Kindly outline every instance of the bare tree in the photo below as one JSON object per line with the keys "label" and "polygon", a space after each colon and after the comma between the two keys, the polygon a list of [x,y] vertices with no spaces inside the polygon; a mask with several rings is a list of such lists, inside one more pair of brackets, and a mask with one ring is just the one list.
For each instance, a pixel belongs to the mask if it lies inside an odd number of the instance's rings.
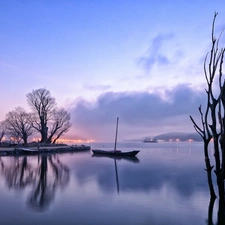
{"label": "bare tree", "polygon": [[34,90],[26,95],[29,106],[30,106],[34,113],[32,120],[33,127],[41,134],[41,142],[47,142],[48,128],[48,121],[50,120],[52,113],[56,106],[55,98],[52,97],[50,91],[45,89],[46,88],[42,88],[40,89]]}
{"label": "bare tree", "polygon": [[0,122],[0,145],[2,141],[2,140],[6,133],[6,125],[4,121]]}
{"label": "bare tree", "polygon": [[34,132],[34,130],[30,121],[31,121],[31,114],[26,112],[22,107],[18,107],[14,110],[9,112],[6,116],[5,122],[4,122],[7,127],[6,130],[7,134],[12,137],[19,143],[20,140],[22,139],[24,142],[24,144],[27,144],[28,137],[32,135]]}
{"label": "bare tree", "polygon": [[215,171],[218,189],[218,194],[221,201],[224,202],[224,169],[225,157],[224,153],[225,149],[225,84],[223,70],[223,61],[225,50],[224,48],[219,48],[219,42],[222,32],[219,37],[220,38],[216,38],[214,34],[215,32],[215,21],[218,13],[215,13],[212,26],[212,34],[211,38],[212,44],[211,48],[210,53],[206,55],[204,63],[204,72],[207,85],[206,91],[207,97],[207,103],[205,112],[203,112],[200,105],[199,109],[201,121],[201,125],[200,127],[190,115],[190,117],[194,125],[195,130],[199,133],[202,138],[204,142],[204,149],[205,161],[206,169],[208,177],[208,182],[210,190],[211,197],[215,198],[216,195],[214,191],[211,171],[214,166],[211,166],[209,155],[209,148],[208,148],[210,140],[213,140],[214,149]]}
{"label": "bare tree", "polygon": [[49,130],[49,134],[48,141],[49,143],[53,142],[54,143],[59,139],[62,134],[67,132],[71,126],[72,125],[70,121],[70,115],[67,111],[62,108],[61,108],[53,111],[52,116],[51,128]]}
{"label": "bare tree", "polygon": [[41,134],[41,142],[53,143],[57,142],[56,141],[62,134],[67,132],[71,126],[70,118],[70,114],[65,110],[63,108],[57,109],[56,104],[55,98],[53,98],[48,90],[44,89],[38,89],[36,90],[31,91],[33,92],[27,94],[27,97],[28,103],[31,107],[33,111],[32,122],[33,127]]}

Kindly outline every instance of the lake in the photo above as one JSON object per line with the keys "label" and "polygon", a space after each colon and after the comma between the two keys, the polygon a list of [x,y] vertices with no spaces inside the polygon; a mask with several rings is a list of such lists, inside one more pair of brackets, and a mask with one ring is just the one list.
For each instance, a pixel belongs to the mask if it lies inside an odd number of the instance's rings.
{"label": "lake", "polygon": [[[51,224],[58,225],[83,224],[126,225],[140,224],[163,225],[174,224],[172,225],[208,224],[208,207],[210,198],[207,184],[203,153],[202,143],[118,143],[118,149],[125,150],[141,150],[135,159],[116,159],[105,157],[93,157],[91,151],[73,153],[20,157],[0,157],[0,203],[1,225],[16,224],[31,225]],[[92,148],[113,149],[113,143],[91,143]],[[215,224],[217,212],[215,206],[213,217]]]}

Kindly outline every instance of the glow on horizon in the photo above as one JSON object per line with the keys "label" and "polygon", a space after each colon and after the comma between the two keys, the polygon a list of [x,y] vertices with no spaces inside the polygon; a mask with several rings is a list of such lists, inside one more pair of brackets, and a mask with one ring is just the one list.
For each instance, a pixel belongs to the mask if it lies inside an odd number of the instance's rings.
{"label": "glow on horizon", "polygon": [[[92,139],[88,140],[76,139],[60,138],[56,141],[57,144],[66,143],[91,143],[96,142],[96,141]],[[40,138],[32,138],[33,142],[39,142],[40,140]]]}
{"label": "glow on horizon", "polygon": [[59,139],[55,142],[58,143],[92,143],[97,141],[90,139],[92,140],[88,140],[74,139]]}

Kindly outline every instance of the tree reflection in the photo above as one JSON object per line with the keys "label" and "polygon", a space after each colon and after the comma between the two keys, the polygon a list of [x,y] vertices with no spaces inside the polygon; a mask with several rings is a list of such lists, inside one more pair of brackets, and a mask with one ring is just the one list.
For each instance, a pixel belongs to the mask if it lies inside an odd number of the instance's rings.
{"label": "tree reflection", "polygon": [[[34,187],[30,196],[29,195],[28,203],[30,206],[36,209],[43,210],[47,208],[50,204],[54,198],[56,190],[58,187],[62,188],[68,184],[69,178],[69,169],[61,163],[59,159],[57,157],[53,159],[52,156],[47,156],[43,155],[39,157],[38,169],[36,174]],[[52,176],[48,176],[48,171],[51,175]],[[49,164],[49,169],[48,167]]]}
{"label": "tree reflection", "polygon": [[208,208],[208,216],[207,225],[224,225],[225,223],[224,206],[224,202],[219,199],[218,201],[219,201],[218,205],[217,220],[215,224],[213,221],[213,211],[216,200],[215,198],[210,198],[210,200]]}
{"label": "tree reflection", "polygon": [[15,157],[11,162],[11,164],[7,167],[3,161],[1,157],[0,159],[1,167],[1,173],[5,176],[6,180],[6,184],[7,184],[9,188],[19,189],[23,189],[25,186],[29,185],[34,182],[35,179],[34,172],[31,165],[27,163],[27,157],[23,157],[23,159],[21,160],[17,157]]}
{"label": "tree reflection", "polygon": [[[64,165],[59,159],[57,155],[49,155],[51,156],[44,155],[40,155],[40,156],[28,158],[26,156],[21,158],[17,157],[11,158],[10,165],[6,164],[0,157],[0,170],[3,175],[6,179],[6,182],[9,188],[20,189],[24,189],[25,187],[32,186],[31,191],[28,198],[28,206],[34,209],[42,211],[47,209],[53,200],[57,189],[60,188],[64,188],[68,184],[70,172],[67,166]],[[30,158],[32,162],[28,163]],[[38,159],[34,161],[33,159]]]}

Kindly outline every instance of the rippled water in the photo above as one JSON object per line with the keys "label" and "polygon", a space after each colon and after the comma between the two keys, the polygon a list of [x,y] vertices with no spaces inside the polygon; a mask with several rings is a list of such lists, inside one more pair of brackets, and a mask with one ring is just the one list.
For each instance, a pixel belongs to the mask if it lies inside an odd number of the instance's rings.
{"label": "rippled water", "polygon": [[[202,143],[119,143],[117,147],[123,150],[140,149],[139,154],[133,160],[125,159],[116,159],[105,157],[93,157],[90,151],[68,154],[60,154],[22,157],[1,157],[0,172],[1,177],[0,182],[0,224],[39,224],[63,224],[67,225],[74,224],[139,224],[166,225],[207,224],[208,216],[209,194],[207,184],[202,148]],[[92,148],[110,149],[114,144],[98,143],[93,143]],[[216,211],[212,217],[216,222]]]}

